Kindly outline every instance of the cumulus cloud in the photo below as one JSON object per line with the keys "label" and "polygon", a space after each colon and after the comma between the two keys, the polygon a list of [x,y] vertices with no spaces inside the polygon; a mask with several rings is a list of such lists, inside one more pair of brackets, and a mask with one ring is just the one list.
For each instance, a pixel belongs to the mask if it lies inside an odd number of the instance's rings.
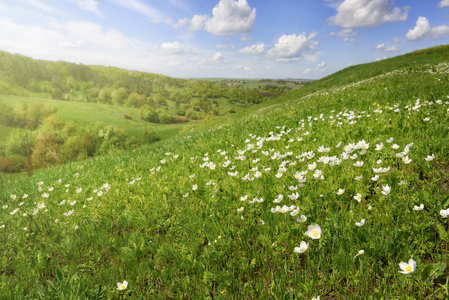
{"label": "cumulus cloud", "polygon": [[404,21],[407,19],[409,7],[400,8],[396,7],[392,8],[394,1],[384,0],[345,0],[337,7],[337,14],[329,19],[331,24],[341,26],[345,28],[352,28],[372,26],[376,26],[388,22]]}
{"label": "cumulus cloud", "polygon": [[[206,31],[215,35],[227,35],[242,34],[250,32],[255,22],[256,14],[256,9],[249,6],[246,0],[222,0],[212,9],[212,17],[205,15],[195,15],[190,21],[189,30],[199,30],[203,29]],[[179,28],[185,25],[186,21],[184,19],[180,19],[174,28]]]}
{"label": "cumulus cloud", "polygon": [[253,55],[261,54],[265,53],[265,44],[261,43],[257,44],[240,49],[238,52],[241,53]]}
{"label": "cumulus cloud", "polygon": [[212,12],[213,17],[208,19],[205,25],[205,29],[206,31],[216,35],[231,35],[241,33],[246,33],[250,32],[255,22],[256,14],[256,8],[251,9],[246,0],[221,0],[214,8]]}
{"label": "cumulus cloud", "polygon": [[154,46],[150,48],[151,50],[156,51],[163,54],[182,55],[183,54],[195,52],[195,49],[191,47],[187,46],[185,46],[176,41],[171,43],[169,42],[165,42],[163,43],[159,46]]}
{"label": "cumulus cloud", "polygon": [[441,0],[438,5],[438,7],[442,8],[445,7],[449,7],[449,0]]}
{"label": "cumulus cloud", "polygon": [[306,36],[306,32],[304,32],[296,37],[296,34],[288,35],[282,35],[279,39],[275,46],[267,52],[267,56],[276,58],[276,61],[283,62],[290,62],[297,61],[304,56],[313,54],[316,50],[318,42],[313,40],[317,33],[313,33]]}
{"label": "cumulus cloud", "polygon": [[194,15],[192,19],[188,28],[188,29],[193,31],[200,30],[201,30],[208,19],[208,16],[204,15]]}
{"label": "cumulus cloud", "polygon": [[380,49],[384,48],[385,45],[384,44],[380,44],[376,46],[376,49]]}
{"label": "cumulus cloud", "polygon": [[416,40],[421,40],[429,36],[433,37],[434,38],[438,38],[449,35],[449,26],[445,25],[443,25],[436,27],[431,28],[428,20],[424,17],[419,17],[414,28],[409,30],[406,35],[406,38],[411,41]]}
{"label": "cumulus cloud", "polygon": [[311,73],[311,69],[309,68],[308,68],[301,73],[306,74],[307,74]]}

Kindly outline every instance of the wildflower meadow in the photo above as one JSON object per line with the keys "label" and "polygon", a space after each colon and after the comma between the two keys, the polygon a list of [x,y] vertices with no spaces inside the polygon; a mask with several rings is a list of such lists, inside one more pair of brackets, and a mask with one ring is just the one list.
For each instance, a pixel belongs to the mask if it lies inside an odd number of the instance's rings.
{"label": "wildflower meadow", "polygon": [[[0,299],[13,299],[212,299],[447,299],[449,295],[449,151],[449,67],[447,50],[439,61],[398,66],[394,70],[364,78],[372,66],[367,65],[354,75],[350,69],[345,73],[337,73],[277,99],[196,128],[170,139],[136,149],[34,172],[32,177],[18,177],[2,184],[0,190]],[[347,82],[351,76],[360,80]]]}

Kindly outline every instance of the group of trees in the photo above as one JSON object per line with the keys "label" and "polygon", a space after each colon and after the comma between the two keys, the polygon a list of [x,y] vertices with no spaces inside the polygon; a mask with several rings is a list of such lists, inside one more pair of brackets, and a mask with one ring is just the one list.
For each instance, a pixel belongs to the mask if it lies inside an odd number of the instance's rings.
{"label": "group of trees", "polygon": [[159,139],[154,132],[148,128],[140,138],[130,137],[122,130],[114,126],[106,126],[98,124],[91,126],[79,126],[72,122],[65,123],[55,115],[55,109],[38,103],[28,106],[21,104],[14,107],[4,104],[0,104],[0,121],[6,125],[18,127],[0,146],[0,172],[16,172],[53,166],[94,156],[106,154],[116,149],[123,149],[157,141]]}
{"label": "group of trees", "polygon": [[[0,51],[0,92],[12,94],[43,93],[54,99],[69,101],[77,101],[92,102],[129,107],[151,107],[155,110],[166,107],[170,108],[169,114],[173,116],[170,121],[176,118],[174,111],[183,107],[188,104],[193,109],[199,98],[203,103],[199,107],[203,114],[191,113],[192,118],[199,118],[218,113],[216,99],[226,99],[230,103],[239,106],[247,106],[261,102],[272,95],[264,92],[205,81],[180,79],[149,73],[130,71],[112,67],[92,66],[63,62],[55,62],[40,60],[36,60],[23,56]],[[10,88],[1,85],[7,84]]]}

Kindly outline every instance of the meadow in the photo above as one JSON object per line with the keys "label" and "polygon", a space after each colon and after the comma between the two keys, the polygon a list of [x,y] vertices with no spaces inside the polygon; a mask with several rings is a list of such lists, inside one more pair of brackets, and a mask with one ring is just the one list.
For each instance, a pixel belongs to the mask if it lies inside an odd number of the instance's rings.
{"label": "meadow", "polygon": [[160,142],[135,149],[34,172],[32,178],[23,177],[2,184],[0,191],[0,298],[17,299],[317,299],[447,299],[449,295],[449,150],[449,79],[448,47],[441,47],[376,63],[353,67],[307,85],[277,99],[250,107],[244,112],[226,116]]}
{"label": "meadow", "polygon": [[[113,124],[119,128],[124,130],[129,136],[140,137],[146,128],[150,128],[156,132],[160,137],[167,138],[175,136],[185,126],[195,127],[197,122],[193,121],[188,124],[173,124],[173,127],[166,124],[154,124],[140,119],[140,113],[138,108],[130,107],[123,107],[111,105],[107,105],[98,103],[76,102],[65,101],[50,99],[37,95],[26,97],[4,95],[0,97],[1,103],[12,105],[23,104],[29,105],[36,102],[40,102],[47,106],[53,106],[56,110],[56,116],[66,122],[70,121],[82,126],[91,126],[97,123],[104,125],[108,125]],[[130,115],[133,119],[126,119],[123,115]]]}

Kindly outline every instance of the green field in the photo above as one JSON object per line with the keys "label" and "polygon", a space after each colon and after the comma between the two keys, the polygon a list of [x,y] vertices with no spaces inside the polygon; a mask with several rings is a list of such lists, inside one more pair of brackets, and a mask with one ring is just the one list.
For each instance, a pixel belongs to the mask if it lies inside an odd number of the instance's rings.
{"label": "green field", "polygon": [[[3,103],[13,105],[20,103],[24,103],[29,104],[37,101],[41,102],[45,105],[49,105],[54,106],[57,110],[56,114],[61,120],[74,122],[79,125],[93,125],[98,122],[104,125],[114,125],[126,131],[128,135],[137,137],[141,136],[145,128],[150,127],[155,131],[163,138],[167,138],[175,136],[184,126],[191,127],[195,127],[197,122],[192,122],[184,124],[156,124],[147,122],[139,118],[139,108],[128,108],[117,106],[94,103],[78,102],[73,102],[33,97],[0,96],[0,101]],[[132,120],[126,119],[123,116],[130,113],[132,116]]]}
{"label": "green field", "polygon": [[[159,142],[136,149],[38,171],[33,176],[13,178],[11,182],[2,181],[0,192],[0,298],[11,299],[309,299],[319,297],[323,299],[447,299],[449,295],[449,97],[449,46],[444,46],[417,52],[380,62],[351,67],[297,89],[279,98],[212,121]],[[116,288],[125,281],[129,283],[123,291]],[[81,106],[73,106],[72,111],[81,111]]]}

